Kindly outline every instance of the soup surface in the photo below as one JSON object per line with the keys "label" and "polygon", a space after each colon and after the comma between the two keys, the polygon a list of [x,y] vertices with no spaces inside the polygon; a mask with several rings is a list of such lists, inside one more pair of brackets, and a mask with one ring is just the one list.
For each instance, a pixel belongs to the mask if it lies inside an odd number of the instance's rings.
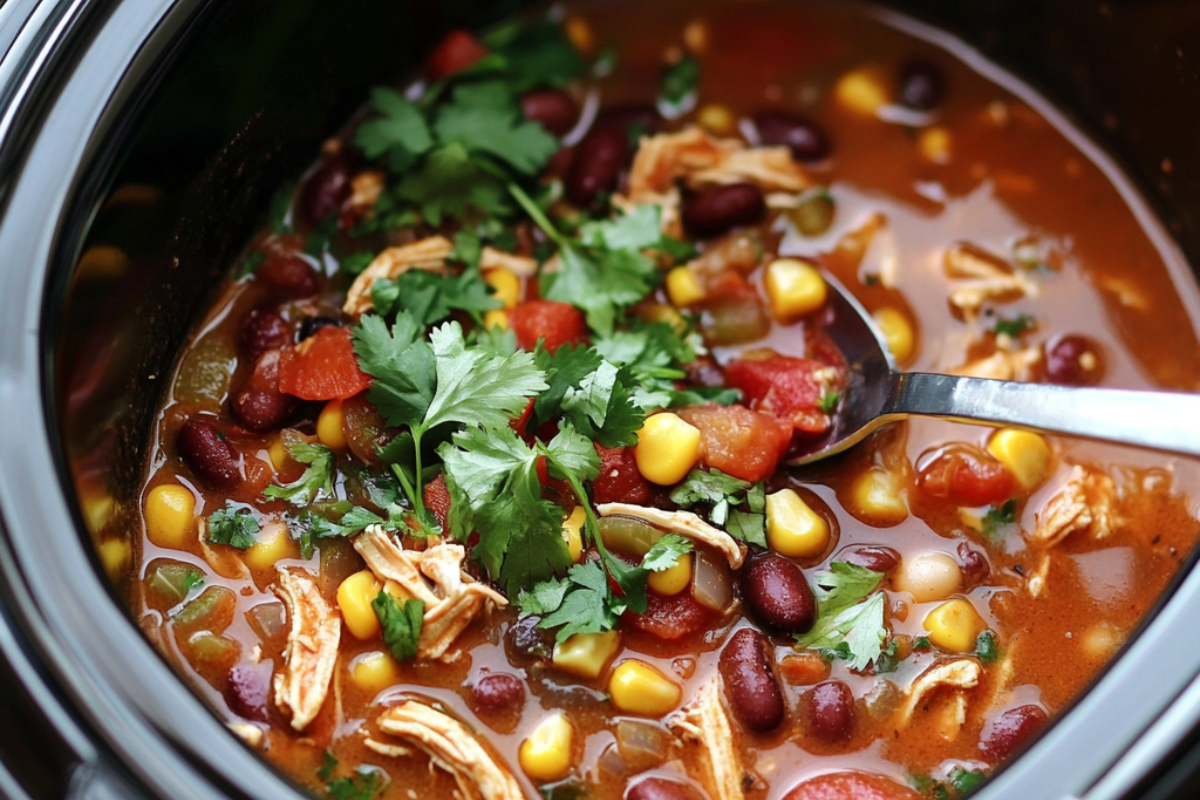
{"label": "soup surface", "polygon": [[1199,381],[1194,288],[1119,178],[1031,95],[994,83],[1007,78],[867,7],[766,2],[578,5],[478,34],[451,32],[408,85],[374,90],[368,105],[295,184],[287,186],[182,357],[157,423],[144,494],[135,609],[145,632],[237,733],[299,782],[331,797],[680,798],[956,797],[968,793],[1063,710],[1123,645],[1195,544],[1196,465],[1166,456],[1022,432],[919,420],[891,427],[842,457],[797,469],[786,461],[819,445],[854,394],[844,361],[827,335],[826,275],[836,276],[870,310],[903,368],[1022,381],[1196,390]]}

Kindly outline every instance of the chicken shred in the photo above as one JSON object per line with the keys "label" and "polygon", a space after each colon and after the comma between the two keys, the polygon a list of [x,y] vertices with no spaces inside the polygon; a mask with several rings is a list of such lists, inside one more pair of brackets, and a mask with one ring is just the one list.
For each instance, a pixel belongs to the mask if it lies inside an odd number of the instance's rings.
{"label": "chicken shred", "polygon": [[1122,522],[1116,508],[1116,486],[1108,475],[1091,471],[1076,464],[1064,485],[1035,516],[1035,528],[1032,535],[1033,542],[1040,547],[1051,547],[1076,531],[1086,531],[1095,539],[1107,538]]}
{"label": "chicken shred", "polygon": [[[961,691],[977,687],[983,670],[976,660],[964,657],[940,661],[936,663],[916,679],[907,691],[908,699],[900,711],[900,724],[905,727],[910,723],[917,708],[927,696],[939,689],[945,687]],[[956,706],[955,718],[965,719],[965,704],[961,703]]]}
{"label": "chicken shred", "polygon": [[290,627],[284,658],[284,668],[274,676],[274,698],[277,706],[292,717],[291,726],[300,732],[317,716],[326,698],[337,659],[342,621],[323,597],[311,575],[304,570],[280,568],[274,591],[283,601],[287,609]]}
{"label": "chicken shred", "polygon": [[947,370],[948,374],[997,380],[1028,382],[1033,379],[1034,368],[1042,361],[1042,351],[1040,347],[1032,347],[1016,350],[999,347],[996,352],[989,356],[971,361],[961,366]]}
{"label": "chicken shred", "polygon": [[671,727],[678,730],[684,739],[695,743],[699,751],[697,761],[702,772],[699,780],[714,800],[743,800],[743,769],[734,749],[732,728],[727,714],[721,702],[717,676],[713,677],[698,690],[695,701],[683,710],[682,714],[671,721]]}
{"label": "chicken shred", "polygon": [[384,173],[370,170],[358,173],[351,179],[351,193],[346,202],[346,206],[350,211],[363,218],[367,218],[373,215],[375,206],[383,191],[385,179]]}
{"label": "chicken shred", "polygon": [[692,512],[682,511],[667,512],[659,509],[624,503],[606,503],[597,506],[597,511],[601,517],[624,516],[640,519],[656,527],[662,528],[711,546],[727,558],[731,567],[737,570],[742,564],[748,548],[739,542],[727,533],[711,525]]}
{"label": "chicken shred", "polygon": [[534,258],[507,253],[492,247],[489,245],[482,248],[479,265],[482,270],[497,268],[504,268],[521,277],[533,277],[537,271],[537,262]]}
{"label": "chicken shred", "polygon": [[446,260],[454,245],[443,236],[432,236],[407,245],[388,248],[379,253],[367,268],[359,274],[348,291],[343,310],[347,315],[359,316],[373,309],[372,289],[376,280],[384,277],[393,279],[412,269],[435,271],[444,269]]}
{"label": "chicken shred", "polygon": [[1011,302],[1027,296],[1037,296],[1038,286],[1022,273],[1014,270],[1010,264],[970,244],[958,243],[947,249],[943,257],[944,273],[950,278],[964,282],[952,289],[949,299],[951,305],[966,321],[972,321],[978,317],[984,303],[989,301],[1001,303]]}

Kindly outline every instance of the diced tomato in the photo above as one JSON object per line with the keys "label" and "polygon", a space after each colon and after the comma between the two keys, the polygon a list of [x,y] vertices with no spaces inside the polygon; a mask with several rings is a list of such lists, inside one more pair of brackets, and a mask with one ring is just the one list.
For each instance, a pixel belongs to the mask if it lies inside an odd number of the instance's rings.
{"label": "diced tomato", "polygon": [[690,592],[685,591],[673,596],[660,596],[653,592],[647,592],[647,610],[643,615],[627,610],[622,616],[622,621],[665,640],[675,640],[690,634],[697,633],[710,625],[713,618],[713,612],[701,605],[691,596]]}
{"label": "diced tomato", "polygon": [[423,501],[425,505],[433,514],[444,532],[447,531],[447,516],[451,500],[444,476],[439,474],[434,480],[426,484],[423,490]]}
{"label": "diced tomato", "polygon": [[767,413],[751,410],[741,405],[720,406],[707,405],[681,409],[678,413],[680,417],[700,430],[703,450],[702,460],[707,466],[746,481],[759,481],[770,477],[789,446],[793,432],[791,424]]}
{"label": "diced tomato", "polygon": [[536,464],[538,479],[543,488],[557,494],[562,497],[574,497],[573,489],[568,481],[552,479],[549,474],[549,467],[547,459],[543,456],[538,456]]}
{"label": "diced tomato", "polygon": [[518,346],[526,350],[533,350],[539,340],[544,339],[544,347],[553,354],[562,345],[577,345],[587,342],[587,330],[584,314],[569,304],[544,300],[535,300],[521,303],[509,311],[509,323],[516,336]]}
{"label": "diced tomato", "polygon": [[532,415],[535,403],[535,400],[531,398],[526,407],[519,417],[510,420],[509,425],[520,437],[526,437],[528,423]]}
{"label": "diced tomato", "polygon": [[956,505],[969,507],[1002,504],[1017,493],[1015,478],[1003,464],[973,445],[957,443],[939,449],[930,456],[923,456],[919,461],[920,466],[916,482],[919,489],[931,497],[947,500]]}
{"label": "diced tomato", "polygon": [[488,50],[470,31],[457,29],[449,32],[430,55],[427,63],[429,76],[434,79],[439,79],[460,71],[476,63],[488,54]]}
{"label": "diced tomato", "polygon": [[772,356],[764,359],[735,359],[726,366],[726,377],[731,385],[741,390],[750,408],[768,412],[783,420],[791,422],[796,432],[815,434],[826,432],[832,423],[830,417],[821,411],[818,404],[827,388],[816,376],[828,367],[816,360],[786,356]]}
{"label": "diced tomato", "polygon": [[597,444],[595,446],[601,460],[600,472],[593,484],[593,499],[598,504],[613,502],[622,502],[640,505],[645,505],[650,498],[651,486],[638,470],[633,447],[607,448]]}
{"label": "diced tomato", "polygon": [[306,400],[346,399],[370,387],[371,378],[359,369],[349,330],[334,326],[321,328],[295,347],[283,350],[279,367],[279,385],[281,391]]}

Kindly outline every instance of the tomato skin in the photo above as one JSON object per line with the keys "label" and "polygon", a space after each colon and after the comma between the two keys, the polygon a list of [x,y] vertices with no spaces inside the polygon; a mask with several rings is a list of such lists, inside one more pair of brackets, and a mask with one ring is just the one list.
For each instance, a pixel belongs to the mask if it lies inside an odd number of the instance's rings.
{"label": "tomato skin", "polygon": [[444,475],[439,474],[435,479],[426,484],[423,490],[423,501],[427,509],[431,511],[444,532],[448,533],[447,522],[447,517],[451,501]]}
{"label": "tomato skin", "polygon": [[622,502],[643,505],[650,499],[652,488],[649,482],[638,471],[633,447],[607,448],[597,444],[595,446],[601,460],[600,472],[593,484],[594,502],[598,504],[614,502]]}
{"label": "tomato skin", "polygon": [[440,79],[471,66],[489,54],[487,49],[469,30],[457,29],[449,32],[430,55],[427,64],[430,77]]}
{"label": "tomato skin", "polygon": [[327,325],[295,347],[282,351],[279,367],[279,387],[281,391],[306,400],[347,399],[370,387],[371,378],[359,369],[353,347],[351,334],[347,329]]}
{"label": "tomato skin", "polygon": [[921,800],[921,796],[911,789],[880,775],[862,772],[842,772],[822,775],[805,781],[786,794],[783,800],[844,800],[849,797],[855,800]]}
{"label": "tomato skin", "polygon": [[920,466],[916,481],[918,489],[932,497],[946,500],[960,506],[971,507],[989,505],[1000,505],[1018,493],[1015,478],[1003,464],[973,445],[957,443],[939,449],[930,457],[924,456],[919,460]]}
{"label": "tomato skin", "polygon": [[702,606],[692,597],[690,592],[684,591],[676,595],[665,597],[651,591],[647,593],[647,611],[641,614],[628,610],[620,617],[623,622],[665,640],[675,640],[705,629],[712,622],[713,612]]}
{"label": "tomato skin", "polygon": [[791,422],[796,432],[812,434],[824,433],[832,424],[831,418],[820,409],[818,404],[826,388],[816,377],[819,371],[827,369],[826,365],[816,360],[786,356],[772,356],[764,359],[735,359],[726,366],[726,377],[730,384],[743,392],[744,399],[751,409],[769,412],[780,419]]}
{"label": "tomato skin", "polygon": [[545,349],[552,353],[562,346],[584,344],[587,340],[587,330],[584,314],[569,304],[544,300],[532,300],[520,304],[509,311],[509,323],[516,336],[518,346],[526,350],[533,350],[540,339],[544,339]]}
{"label": "tomato skin", "polygon": [[777,464],[787,450],[792,436],[792,426],[770,414],[749,409],[744,406],[736,404],[728,406],[708,405],[680,409],[678,415],[701,431],[703,452],[702,460],[704,464],[734,477],[753,482],[766,479],[775,473]]}

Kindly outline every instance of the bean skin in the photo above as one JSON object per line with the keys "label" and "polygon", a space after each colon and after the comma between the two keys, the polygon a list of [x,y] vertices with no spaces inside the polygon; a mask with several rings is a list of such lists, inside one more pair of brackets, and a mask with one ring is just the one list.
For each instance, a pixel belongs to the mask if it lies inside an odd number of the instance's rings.
{"label": "bean skin", "polygon": [[1077,335],[1065,335],[1055,339],[1045,345],[1045,375],[1048,382],[1053,384],[1071,386],[1087,386],[1094,385],[1102,379],[1104,372],[1104,365],[1098,345],[1085,337]]}
{"label": "bean skin", "polygon": [[518,710],[525,700],[525,686],[523,681],[516,676],[508,673],[490,673],[480,677],[471,687],[473,700],[480,709],[492,713],[504,713]]}
{"label": "bean skin", "polygon": [[224,696],[227,704],[232,712],[245,719],[263,722],[268,720],[267,706],[271,677],[271,666],[269,660],[255,664],[237,664],[230,669]]}
{"label": "bean skin", "polygon": [[243,456],[230,442],[222,438],[215,427],[207,420],[191,419],[181,427],[176,440],[176,446],[181,458],[200,482],[208,488],[229,491],[236,489],[244,478]]}
{"label": "bean skin", "polygon": [[901,558],[900,554],[892,548],[884,546],[868,545],[851,550],[838,559],[873,571],[886,573],[898,565]]}
{"label": "bean skin", "polygon": [[522,96],[520,101],[524,116],[528,120],[540,123],[548,132],[560,137],[569,132],[574,126],[579,117],[579,108],[574,99],[566,92],[554,89],[539,89],[528,92]]}
{"label": "bean skin", "polygon": [[956,550],[961,564],[964,581],[964,588],[968,590],[983,583],[990,573],[990,567],[986,556],[970,546],[967,542],[961,542]]}
{"label": "bean skin", "polygon": [[844,682],[835,680],[818,685],[806,695],[807,711],[811,728],[818,737],[828,742],[844,741],[851,735],[854,722],[854,698],[849,688]]}
{"label": "bean skin", "polygon": [[856,800],[922,800],[922,796],[911,789],[880,775],[862,772],[841,772],[821,775],[801,783],[784,796],[783,800],[845,800],[849,798]]}
{"label": "bean skin", "polygon": [[762,145],[789,147],[795,159],[804,162],[820,161],[828,156],[831,150],[828,138],[820,127],[806,118],[775,112],[761,112],[753,117]]}
{"label": "bean skin", "polygon": [[339,153],[325,157],[305,182],[299,198],[299,210],[309,224],[316,224],[332,214],[340,210],[352,192],[352,181],[355,165],[346,155]]}
{"label": "bean skin", "polygon": [[282,297],[289,299],[314,296],[319,290],[314,269],[299,254],[270,252],[256,272],[256,276],[276,290]]}
{"label": "bean skin", "polygon": [[629,787],[625,795],[625,800],[695,800],[695,796],[689,788],[679,783],[659,778],[647,778]]}
{"label": "bean skin", "polygon": [[577,147],[566,175],[565,186],[568,199],[579,207],[589,207],[600,193],[613,191],[616,187],[622,171],[629,157],[629,145],[625,134],[614,128],[603,127],[595,129],[584,138]]}
{"label": "bean skin", "polygon": [[238,345],[239,355],[250,361],[256,361],[265,351],[282,347],[290,342],[292,338],[291,327],[277,310],[267,305],[253,307],[243,318],[239,327]]}
{"label": "bean skin", "polygon": [[247,382],[231,398],[231,411],[235,419],[245,428],[259,433],[280,428],[296,408],[297,399],[279,391],[278,370],[280,351],[274,348],[262,354],[257,361],[253,372]]}
{"label": "bean skin", "polygon": [[982,732],[979,744],[979,750],[983,756],[994,763],[998,763],[1007,759],[1041,729],[1047,721],[1047,714],[1041,707],[1034,705],[1025,705],[1006,710],[986,723]]}
{"label": "bean skin", "polygon": [[768,554],[751,562],[744,571],[740,583],[743,599],[752,615],[766,627],[779,634],[791,634],[807,632],[816,620],[816,602],[812,591],[799,567],[787,559],[774,554]]}
{"label": "bean skin", "polygon": [[741,629],[733,635],[720,655],[719,668],[728,702],[733,714],[743,726],[754,731],[767,732],[778,727],[785,716],[785,705],[782,693],[772,668],[772,662],[766,640],[761,634],[751,629]]}
{"label": "bean skin", "polygon": [[736,226],[757,223],[765,214],[766,206],[761,190],[753,184],[742,183],[707,187],[686,199],[683,205],[682,218],[685,228],[693,235],[706,238],[716,236]]}

